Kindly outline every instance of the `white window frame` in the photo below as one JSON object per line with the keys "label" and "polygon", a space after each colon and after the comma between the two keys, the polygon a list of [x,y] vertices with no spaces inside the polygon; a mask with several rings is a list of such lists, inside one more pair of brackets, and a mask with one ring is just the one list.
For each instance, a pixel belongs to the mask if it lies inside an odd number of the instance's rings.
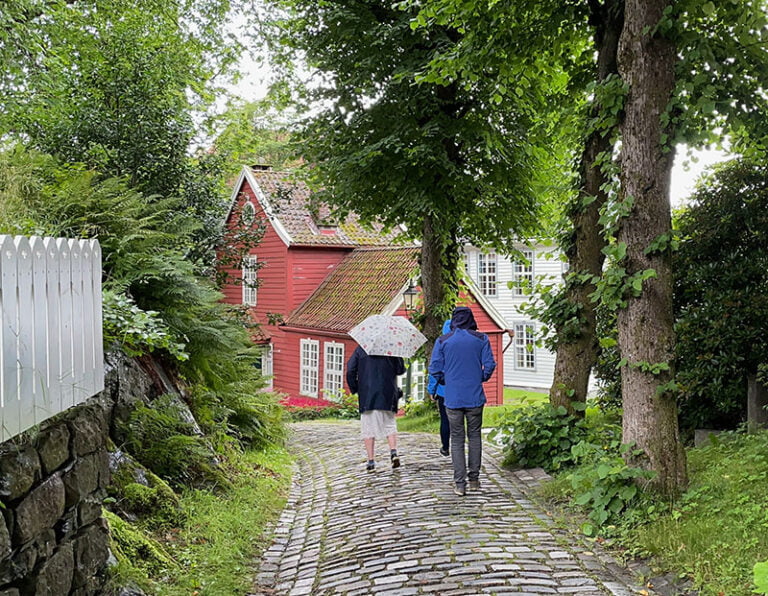
{"label": "white window frame", "polygon": [[[396,380],[397,385],[410,400],[415,401],[421,401],[425,398],[427,377],[425,364],[423,360],[412,360],[406,363],[406,373],[398,376]],[[409,378],[408,371],[410,369],[410,393],[405,389]]]}
{"label": "white window frame", "polygon": [[318,398],[319,356],[319,341],[306,338],[300,340],[300,386],[299,393],[304,396]]}
{"label": "white window frame", "polygon": [[498,297],[498,290],[497,286],[498,282],[498,260],[495,252],[484,253],[480,252],[477,259],[478,268],[477,279],[477,284],[482,294],[488,297]]}
{"label": "white window frame", "polygon": [[514,368],[518,370],[536,371],[536,352],[535,335],[536,327],[534,321],[521,321],[514,323]]}
{"label": "white window frame", "polygon": [[257,302],[257,289],[254,285],[258,278],[257,257],[254,255],[249,255],[243,258],[242,277],[242,303],[249,306],[256,306]]}
{"label": "white window frame", "polygon": [[412,397],[417,395],[417,399],[422,400],[426,394],[426,384],[425,363],[421,360],[415,360],[411,362],[412,371],[411,373]]}
{"label": "white window frame", "polygon": [[514,285],[513,289],[514,295],[519,296],[524,295],[523,282],[528,282],[527,285],[532,286],[534,279],[534,260],[535,254],[533,250],[529,249],[524,249],[520,251],[528,262],[516,261],[513,264],[513,281]]}
{"label": "white window frame", "polygon": [[345,348],[344,344],[332,341],[324,342],[324,376],[323,387],[325,391],[332,395],[336,395],[344,388]]}
{"label": "white window frame", "polygon": [[267,384],[266,388],[269,390],[273,390],[273,365],[274,349],[271,343],[266,346],[261,355],[261,375],[267,380]]}

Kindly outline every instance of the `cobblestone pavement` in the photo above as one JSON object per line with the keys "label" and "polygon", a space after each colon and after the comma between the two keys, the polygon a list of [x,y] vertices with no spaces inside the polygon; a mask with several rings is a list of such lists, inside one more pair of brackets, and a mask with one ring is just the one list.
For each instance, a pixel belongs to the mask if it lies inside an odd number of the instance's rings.
{"label": "cobblestone pavement", "polygon": [[261,559],[253,595],[287,595],[374,594],[382,596],[491,594],[506,595],[576,594],[580,596],[650,594],[634,583],[630,573],[604,553],[591,550],[580,539],[556,527],[545,513],[525,496],[525,482],[511,472],[501,468],[499,451],[484,444],[481,490],[462,497],[453,494],[450,458],[438,455],[439,439],[433,435],[400,433],[398,450],[403,467],[391,470],[386,442],[377,440],[377,470],[365,473],[365,459],[357,422],[337,424],[305,423],[293,425],[290,447],[298,459],[289,499],[274,531],[273,542]]}

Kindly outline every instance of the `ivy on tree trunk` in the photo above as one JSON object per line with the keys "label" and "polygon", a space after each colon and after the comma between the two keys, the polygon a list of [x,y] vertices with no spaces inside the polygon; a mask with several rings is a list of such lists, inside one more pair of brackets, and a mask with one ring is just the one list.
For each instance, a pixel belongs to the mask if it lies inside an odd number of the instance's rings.
{"label": "ivy on tree trunk", "polygon": [[[564,290],[563,299],[574,305],[579,319],[577,335],[558,338],[554,375],[550,391],[550,403],[555,407],[564,406],[572,415],[583,416],[583,409],[573,409],[573,402],[586,402],[590,372],[597,361],[599,348],[596,333],[596,307],[590,297],[595,290],[594,280],[601,275],[604,258],[602,250],[606,243],[599,222],[601,209],[608,197],[606,186],[609,180],[601,161],[609,156],[612,150],[615,125],[603,128],[594,124],[585,142],[580,162],[580,185],[579,193],[569,211],[572,234],[569,242],[564,248],[568,258],[570,274]],[[623,0],[608,0],[602,4],[596,1],[590,3],[590,22],[595,28],[594,40],[597,53],[597,83],[603,85],[610,77],[618,75],[617,57],[618,43],[623,21]],[[604,108],[597,99],[589,110],[594,123],[601,116],[605,119]]]}
{"label": "ivy on tree trunk", "polygon": [[642,279],[643,272],[653,270],[656,274],[642,282],[641,291],[630,292],[626,306],[618,312],[619,344],[622,358],[623,442],[634,444],[643,451],[639,464],[657,473],[652,485],[662,494],[673,495],[683,490],[687,480],[685,456],[679,435],[675,394],[671,389],[673,377],[672,361],[674,347],[671,256],[669,250],[645,250],[671,231],[669,191],[674,152],[668,141],[661,117],[667,109],[674,88],[676,52],[674,43],[656,30],[671,0],[627,0],[625,7],[625,22],[619,46],[619,72],[628,88],[621,128],[622,133],[620,202],[631,206],[628,214],[620,223],[618,242],[626,246],[624,266],[628,276]]}

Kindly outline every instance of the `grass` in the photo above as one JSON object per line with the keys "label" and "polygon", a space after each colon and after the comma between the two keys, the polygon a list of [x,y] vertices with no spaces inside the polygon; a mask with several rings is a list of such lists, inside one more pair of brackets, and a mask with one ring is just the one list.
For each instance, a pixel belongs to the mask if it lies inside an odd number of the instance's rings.
{"label": "grass", "polygon": [[646,525],[636,528],[629,536],[630,540],[653,558],[659,568],[677,571],[690,577],[703,596],[726,594],[732,596],[753,595],[752,570],[755,563],[768,560],[768,431],[752,435],[733,435],[708,447],[688,450],[690,485],[683,497],[666,513]]}
{"label": "grass", "polygon": [[158,577],[137,577],[137,569],[126,568],[124,561],[118,568],[118,573],[138,584],[146,593],[161,596],[194,596],[245,595],[252,590],[255,570],[254,563],[269,539],[265,531],[277,518],[285,503],[290,482],[291,457],[282,449],[273,448],[265,451],[246,451],[235,465],[236,471],[228,475],[234,485],[229,491],[217,493],[209,490],[189,490],[181,496],[182,506],[189,519],[183,527],[171,529],[153,537],[158,540],[177,565],[162,570]]}
{"label": "grass", "polygon": [[521,389],[516,389],[505,387],[504,390],[504,405],[511,405],[519,407],[523,405],[543,403],[548,400],[548,393]]}
{"label": "grass", "polygon": [[500,406],[489,406],[484,409],[483,416],[483,428],[495,428],[507,413],[524,406],[542,404],[548,402],[548,394],[546,393],[529,390],[516,389],[504,387],[504,405]]}
{"label": "grass", "polygon": [[[688,449],[689,488],[675,503],[654,502],[648,499],[636,502],[634,508],[624,513],[626,524],[603,529],[609,543],[619,548],[625,556],[648,558],[654,574],[671,573],[690,580],[700,596],[747,596],[756,592],[753,582],[753,568],[756,563],[768,560],[768,431],[752,435],[728,433],[711,446]],[[573,496],[567,472],[558,475],[540,489],[539,495],[543,498],[563,503]]]}
{"label": "grass", "polygon": [[[484,409],[483,418],[483,428],[492,428],[498,425],[498,421],[509,411],[530,404],[545,403],[548,399],[548,394],[527,390],[504,388],[504,406],[489,406]],[[399,432],[418,432],[439,433],[440,420],[437,405],[427,400],[422,403],[415,404],[407,409],[405,417],[398,418],[397,424]]]}

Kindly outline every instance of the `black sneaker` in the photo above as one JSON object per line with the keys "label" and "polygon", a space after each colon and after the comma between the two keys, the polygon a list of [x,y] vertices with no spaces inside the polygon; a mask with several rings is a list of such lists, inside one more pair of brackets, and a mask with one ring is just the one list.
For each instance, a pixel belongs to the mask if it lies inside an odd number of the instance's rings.
{"label": "black sneaker", "polygon": [[373,462],[368,462],[366,466],[366,470],[367,472],[371,472],[374,471],[375,467],[375,463]]}
{"label": "black sneaker", "polygon": [[465,496],[466,492],[466,486],[464,485],[455,485],[453,489],[454,494],[458,496]]}
{"label": "black sneaker", "polygon": [[399,456],[395,454],[391,456],[391,460],[392,468],[395,469],[400,467],[400,461]]}
{"label": "black sneaker", "polygon": [[446,457],[450,455],[450,453],[448,449],[440,448],[440,453],[441,455]]}

